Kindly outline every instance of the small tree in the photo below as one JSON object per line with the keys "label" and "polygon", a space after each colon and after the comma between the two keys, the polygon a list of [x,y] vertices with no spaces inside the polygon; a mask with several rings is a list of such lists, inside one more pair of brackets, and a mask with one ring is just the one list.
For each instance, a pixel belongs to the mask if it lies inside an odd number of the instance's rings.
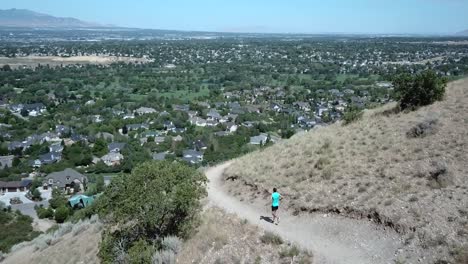
{"label": "small tree", "polygon": [[114,230],[106,232],[101,245],[100,256],[108,256],[113,261],[118,258],[114,249],[121,241],[126,241],[123,248],[129,253],[133,253],[136,248],[129,250],[133,246],[138,245],[140,240],[155,240],[160,243],[164,237],[171,235],[186,235],[191,229],[201,207],[200,199],[206,195],[205,187],[206,177],[201,173],[190,167],[179,163],[161,162],[152,161],[140,164],[132,172],[130,176],[120,175],[114,178],[103,194],[97,201],[96,206],[100,215],[107,218],[113,226],[121,226],[121,230]]}
{"label": "small tree", "polygon": [[434,103],[436,101],[442,100],[445,94],[445,89],[447,85],[447,79],[440,77],[433,71],[425,71],[414,76],[407,74],[403,74],[396,77],[393,82],[395,89],[396,97],[399,101],[399,104],[402,109],[413,109]]}
{"label": "small tree", "polygon": [[63,223],[67,218],[69,214],[69,210],[66,206],[62,206],[58,208],[57,208],[55,212],[55,221],[58,223]]}
{"label": "small tree", "polygon": [[345,112],[343,117],[344,123],[342,124],[347,125],[356,121],[362,118],[363,114],[363,112],[360,108],[354,107],[349,107]]}
{"label": "small tree", "polygon": [[36,187],[34,190],[33,188],[32,194],[31,192],[33,200],[36,201],[41,201],[42,199],[41,193]]}
{"label": "small tree", "polygon": [[67,200],[62,192],[58,189],[53,189],[52,192],[52,199],[49,200],[49,203],[51,207],[55,209],[66,205],[67,201]]}

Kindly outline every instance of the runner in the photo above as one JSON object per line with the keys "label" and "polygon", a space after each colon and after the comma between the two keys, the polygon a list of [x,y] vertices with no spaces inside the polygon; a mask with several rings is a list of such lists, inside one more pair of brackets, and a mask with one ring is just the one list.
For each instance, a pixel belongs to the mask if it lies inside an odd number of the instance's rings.
{"label": "runner", "polygon": [[[278,193],[276,188],[273,188],[272,199],[272,214],[273,218],[272,219],[274,224],[278,225],[280,219],[278,215],[277,216],[280,203],[280,201],[282,198],[280,194]],[[275,220],[276,218],[276,222],[275,224]]]}

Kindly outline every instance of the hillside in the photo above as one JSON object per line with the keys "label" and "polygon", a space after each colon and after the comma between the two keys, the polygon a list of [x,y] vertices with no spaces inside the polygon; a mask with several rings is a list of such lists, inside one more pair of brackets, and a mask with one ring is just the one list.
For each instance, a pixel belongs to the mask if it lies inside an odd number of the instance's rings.
{"label": "hillside", "polygon": [[271,189],[277,186],[285,198],[285,206],[296,214],[319,212],[334,212],[356,218],[368,218],[395,229],[406,238],[406,249],[399,252],[399,259],[422,257],[424,263],[432,263],[438,260],[450,261],[467,253],[468,235],[468,190],[466,158],[468,154],[468,117],[466,113],[468,97],[468,78],[449,83],[445,100],[409,113],[393,113],[393,105],[367,112],[362,120],[347,126],[336,124],[294,137],[262,151],[254,152],[235,161],[226,170],[224,175],[232,194],[241,195],[243,200],[267,199]]}
{"label": "hillside", "polygon": [[[228,260],[232,263],[242,260],[248,263],[297,263],[310,264],[312,257],[307,253],[303,252],[293,245],[289,244],[270,233],[265,233],[258,228],[232,215],[228,215],[219,209],[213,208],[205,211],[202,215],[202,222],[192,237],[183,243],[175,263],[204,263],[208,264],[217,263]],[[102,229],[102,224],[94,217],[90,220],[73,224],[68,223],[64,224],[55,232],[42,235],[34,240],[15,246],[12,253],[6,256],[2,263],[8,264],[35,263],[99,263],[98,252]]]}
{"label": "hillside", "polygon": [[11,9],[7,10],[0,10],[0,27],[10,27],[33,28],[91,28],[102,27],[104,26],[96,23],[86,22],[75,18],[61,17],[56,17],[23,9]]}

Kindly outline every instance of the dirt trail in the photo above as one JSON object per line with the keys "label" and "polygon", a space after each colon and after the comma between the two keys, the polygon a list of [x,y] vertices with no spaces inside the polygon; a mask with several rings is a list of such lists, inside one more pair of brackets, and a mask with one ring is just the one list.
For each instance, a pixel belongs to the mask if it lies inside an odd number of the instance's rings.
{"label": "dirt trail", "polygon": [[264,229],[278,234],[283,238],[304,248],[311,251],[314,255],[315,263],[322,263],[333,264],[338,263],[355,264],[394,263],[395,254],[402,245],[401,240],[397,234],[391,230],[385,230],[369,221],[357,220],[331,215],[317,214],[302,216],[294,216],[284,211],[280,211],[281,221],[278,227],[260,218],[264,216],[270,216],[264,204],[248,204],[230,196],[224,189],[222,178],[223,171],[231,164],[227,163],[207,170],[206,174],[209,180],[208,189],[209,204],[222,208],[229,213],[233,213]]}

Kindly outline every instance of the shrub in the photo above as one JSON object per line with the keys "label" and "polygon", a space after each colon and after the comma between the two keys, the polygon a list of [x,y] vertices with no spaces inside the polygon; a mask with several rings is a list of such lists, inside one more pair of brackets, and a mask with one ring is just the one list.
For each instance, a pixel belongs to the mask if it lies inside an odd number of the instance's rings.
{"label": "shrub", "polygon": [[277,235],[271,232],[266,231],[260,238],[261,242],[265,244],[268,244],[279,245],[283,243],[283,241],[280,236]]}
{"label": "shrub", "polygon": [[37,207],[36,210],[37,216],[38,214],[39,219],[45,219],[43,218],[53,219],[54,217],[54,212],[52,208],[50,206],[49,208]]}
{"label": "shrub", "polygon": [[342,124],[347,125],[357,121],[361,119],[363,115],[363,111],[360,109],[356,107],[350,107],[345,112],[343,117],[344,123]]}
{"label": "shrub", "polygon": [[32,193],[32,197],[34,201],[41,201],[42,199],[41,193],[37,188],[33,190]]}
{"label": "shrub", "polygon": [[[129,253],[130,245],[136,243],[136,239],[142,239],[146,241],[151,241],[156,245],[163,245],[162,238],[170,236],[185,236],[192,228],[201,207],[200,199],[206,195],[205,185],[206,177],[195,169],[179,163],[161,162],[152,161],[143,163],[138,166],[132,171],[131,175],[115,177],[111,183],[105,190],[103,194],[96,202],[97,211],[101,217],[105,217],[111,225],[120,226],[122,228],[104,233],[104,238],[100,248],[100,255],[104,263],[115,262],[119,255],[123,255],[122,250]],[[175,243],[171,249],[177,250]],[[116,245],[120,250],[115,250]]]}
{"label": "shrub", "polygon": [[174,236],[168,236],[170,237],[165,237],[162,241],[162,245],[164,249],[173,251],[177,255],[180,251],[182,247],[182,242],[178,237]]}
{"label": "shrub", "polygon": [[300,251],[298,247],[294,245],[292,247],[284,249],[279,252],[279,254],[281,258],[285,258],[287,257],[292,258],[299,255],[300,253]]}
{"label": "shrub", "polygon": [[67,202],[67,200],[63,193],[59,190],[57,189],[53,189],[52,192],[52,199],[49,200],[49,205],[54,209],[56,209],[62,206],[66,206]]}
{"label": "shrub", "polygon": [[149,243],[142,239],[140,239],[132,245],[128,251],[128,255],[130,263],[150,263],[152,259],[153,252],[154,250],[152,246],[148,244]]}
{"label": "shrub", "polygon": [[447,82],[445,78],[440,77],[433,71],[425,71],[414,76],[407,74],[400,75],[395,78],[393,82],[397,99],[399,100],[399,104],[402,109],[414,109],[418,107],[428,105],[443,99]]}
{"label": "shrub", "polygon": [[62,206],[58,208],[57,208],[55,212],[55,221],[58,223],[63,223],[67,218],[69,214],[69,209],[67,207],[63,206]]}
{"label": "shrub", "polygon": [[152,259],[151,263],[154,264],[175,264],[176,262],[176,260],[174,252],[170,250],[163,250],[161,251],[155,252],[152,257]]}
{"label": "shrub", "polygon": [[410,138],[418,138],[427,136],[435,133],[438,120],[436,119],[427,119],[417,124],[408,131],[406,135]]}

